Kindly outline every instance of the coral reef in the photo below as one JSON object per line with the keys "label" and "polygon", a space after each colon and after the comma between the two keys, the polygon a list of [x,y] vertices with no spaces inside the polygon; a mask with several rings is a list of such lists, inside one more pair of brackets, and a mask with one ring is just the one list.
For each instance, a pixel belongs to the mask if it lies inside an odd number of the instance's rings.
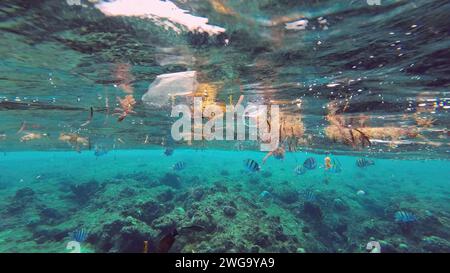
{"label": "coral reef", "polygon": [[35,197],[35,192],[30,188],[28,187],[17,190],[16,192],[10,203],[6,206],[6,211],[8,214],[12,214],[21,212],[23,210],[33,202]]}
{"label": "coral reef", "polygon": [[91,199],[95,197],[95,195],[102,187],[97,181],[93,180],[90,181],[85,183],[80,184],[70,185],[70,190],[72,194],[72,198],[76,201],[80,203],[85,203]]}
{"label": "coral reef", "polygon": [[[260,173],[243,175],[240,169],[229,168],[226,173],[219,168],[215,173],[210,171],[211,167],[194,173],[188,166],[185,172],[178,173],[153,171],[154,175],[145,170],[149,164],[131,163],[116,172],[107,172],[101,176],[78,177],[47,172],[37,182],[25,183],[15,189],[6,188],[0,191],[6,198],[0,199],[0,213],[6,221],[1,222],[0,239],[5,237],[5,230],[16,229],[13,239],[3,239],[0,250],[26,252],[27,248],[14,242],[26,242],[35,249],[52,252],[67,252],[63,245],[71,239],[70,233],[81,228],[89,232],[86,241],[82,243],[82,252],[144,252],[144,241],[148,252],[155,252],[160,238],[175,228],[179,234],[169,252],[244,252],[255,253],[278,252],[303,253],[308,252],[367,252],[366,245],[369,241],[379,241],[382,253],[427,252],[450,252],[450,213],[440,208],[445,204],[429,202],[428,190],[413,194],[409,191],[397,191],[399,182],[403,188],[416,189],[416,181],[405,172],[382,184],[378,182],[386,178],[369,169],[362,171],[358,169],[328,176],[329,185],[322,183],[323,176],[318,168],[298,177],[293,171],[290,178],[286,178],[286,170],[298,165],[287,158],[284,163],[276,160],[273,167],[267,166],[271,175]],[[417,221],[396,222],[395,213],[405,211],[416,217]],[[403,214],[405,221],[413,218],[408,214]],[[356,194],[360,189],[364,189],[365,195]],[[118,169],[125,161],[118,161]],[[164,158],[168,160],[181,153]],[[376,169],[383,165],[377,162]]]}
{"label": "coral reef", "polygon": [[237,213],[235,208],[231,206],[224,206],[223,208],[223,212],[225,216],[232,218],[236,216]]}
{"label": "coral reef", "polygon": [[167,173],[160,179],[160,183],[177,189],[178,188],[182,187],[180,186],[182,185],[180,176],[172,173]]}
{"label": "coral reef", "polygon": [[282,186],[277,186],[274,191],[274,195],[278,198],[283,202],[290,204],[297,202],[299,200],[299,196],[298,192],[294,187],[287,185],[280,185]]}

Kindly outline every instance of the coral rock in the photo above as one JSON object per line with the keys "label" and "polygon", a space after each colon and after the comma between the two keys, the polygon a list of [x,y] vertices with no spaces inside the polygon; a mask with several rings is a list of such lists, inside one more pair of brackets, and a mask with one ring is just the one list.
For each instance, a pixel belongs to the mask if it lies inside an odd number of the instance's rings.
{"label": "coral rock", "polygon": [[163,178],[160,179],[160,182],[165,185],[175,188],[180,188],[181,186],[181,180],[180,176],[177,175],[172,173],[166,173]]}
{"label": "coral rock", "polygon": [[281,186],[275,190],[275,194],[279,199],[285,203],[290,204],[297,202],[299,200],[299,196],[297,190],[296,192],[295,188],[287,186]]}
{"label": "coral rock", "polygon": [[228,217],[235,217],[237,213],[236,209],[234,207],[228,206],[224,206],[223,209],[224,215]]}
{"label": "coral rock", "polygon": [[313,203],[309,202],[305,202],[303,210],[304,213],[308,216],[315,220],[321,220],[323,216],[321,208],[317,205]]}
{"label": "coral rock", "polygon": [[442,238],[437,236],[427,236],[422,239],[423,247],[426,250],[435,253],[446,253],[450,252],[450,242],[445,239]]}

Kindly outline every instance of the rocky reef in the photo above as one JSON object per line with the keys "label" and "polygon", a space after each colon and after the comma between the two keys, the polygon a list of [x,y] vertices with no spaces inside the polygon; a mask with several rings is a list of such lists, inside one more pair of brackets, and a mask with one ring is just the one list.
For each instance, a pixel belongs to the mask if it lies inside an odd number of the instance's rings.
{"label": "rocky reef", "polygon": [[[16,239],[4,239],[3,251],[26,251],[25,246],[11,243],[16,241],[29,242],[26,246],[51,252],[68,252],[64,247],[67,242],[73,239],[70,234],[81,228],[87,232],[86,240],[82,242],[82,252],[157,252],[160,239],[174,229],[179,233],[169,252],[244,252],[253,253],[276,252],[289,253],[322,252],[367,252],[366,246],[369,241],[380,242],[381,252],[401,253],[408,252],[450,252],[450,215],[448,211],[438,209],[409,194],[400,195],[395,198],[385,197],[385,189],[375,183],[374,177],[357,176],[371,181],[364,194],[357,194],[360,187],[344,181],[337,176],[329,178],[327,185],[313,174],[307,179],[300,177],[290,180],[285,179],[276,168],[270,168],[263,173],[251,174],[218,168],[215,173],[209,172],[207,176],[195,171],[158,173],[146,171],[147,164],[142,164],[142,170],[123,171],[102,179],[98,177],[78,179],[64,175],[48,175],[48,183],[34,182],[9,191],[2,200],[0,212],[5,220],[2,224],[2,229],[7,230],[14,227],[21,236]],[[400,211],[406,211],[414,216],[414,221],[396,222],[394,215]],[[392,187],[397,187],[394,180]]]}

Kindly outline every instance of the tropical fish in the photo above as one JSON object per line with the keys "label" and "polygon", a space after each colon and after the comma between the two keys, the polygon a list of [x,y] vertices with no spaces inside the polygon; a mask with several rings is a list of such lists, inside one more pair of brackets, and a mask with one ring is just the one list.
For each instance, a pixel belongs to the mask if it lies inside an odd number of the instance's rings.
{"label": "tropical fish", "polygon": [[325,169],[327,170],[331,168],[332,166],[331,162],[331,158],[327,156],[324,161],[325,161]]}
{"label": "tropical fish", "polygon": [[307,171],[307,170],[304,166],[298,165],[294,170],[294,172],[298,175],[302,175],[306,173]]}
{"label": "tropical fish", "polygon": [[303,192],[303,197],[306,202],[314,202],[316,201],[316,197],[314,191],[310,189],[308,189]]}
{"label": "tropical fish", "polygon": [[170,249],[175,241],[175,238],[178,234],[178,232],[176,228],[173,228],[173,229],[163,236],[158,245],[157,250],[158,253],[167,253]]}
{"label": "tropical fish", "polygon": [[398,223],[411,223],[417,221],[417,217],[412,213],[404,211],[398,211],[394,214],[395,220]]}
{"label": "tropical fish", "polygon": [[328,168],[326,168],[326,172],[327,171],[331,173],[338,173],[342,172],[342,169],[340,161],[336,159],[332,159],[330,165],[332,165]]}
{"label": "tropical fish", "polygon": [[364,168],[375,164],[373,160],[369,160],[365,158],[358,158],[356,162],[356,165],[360,168]]}
{"label": "tropical fish", "polygon": [[313,157],[309,157],[311,158],[307,158],[304,162],[303,165],[306,169],[311,170],[315,169],[317,165],[316,161]]}
{"label": "tropical fish", "polygon": [[167,147],[164,152],[165,155],[167,156],[171,156],[173,154],[174,150],[173,148],[169,147]]}
{"label": "tropical fish", "polygon": [[186,167],[186,163],[184,161],[180,161],[178,162],[173,166],[173,170],[177,171],[181,171],[182,170]]}
{"label": "tropical fish", "polygon": [[246,159],[248,160],[244,160],[244,163],[247,170],[251,172],[255,172],[260,171],[261,168],[260,168],[259,164],[255,161],[251,159]]}
{"label": "tropical fish", "polygon": [[76,230],[70,234],[73,240],[78,242],[80,243],[84,242],[87,238],[88,236],[88,232],[84,229],[78,229],[80,230]]}

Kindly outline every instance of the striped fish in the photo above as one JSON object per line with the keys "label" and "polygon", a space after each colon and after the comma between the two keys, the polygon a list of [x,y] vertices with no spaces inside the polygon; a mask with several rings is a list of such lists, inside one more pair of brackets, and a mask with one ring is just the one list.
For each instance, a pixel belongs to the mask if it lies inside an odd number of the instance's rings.
{"label": "striped fish", "polygon": [[244,160],[244,164],[246,169],[251,172],[256,172],[260,170],[261,169],[258,163],[255,161],[251,159],[246,159],[248,160]]}
{"label": "striped fish", "polygon": [[404,211],[398,211],[394,214],[395,220],[395,222],[400,223],[409,223],[417,221],[417,217],[412,213]]}
{"label": "striped fish", "polygon": [[375,164],[373,160],[369,160],[365,158],[358,158],[356,162],[356,165],[360,168],[364,168]]}
{"label": "striped fish", "polygon": [[331,169],[330,167],[327,171],[331,173],[338,173],[342,172],[342,169],[340,161],[338,159],[334,159],[332,160]]}
{"label": "striped fish", "polygon": [[178,162],[173,166],[173,170],[177,171],[181,171],[182,170],[186,167],[186,163],[184,161],[180,161]]}
{"label": "striped fish", "polygon": [[311,158],[307,158],[304,162],[303,165],[306,169],[311,170],[315,169],[317,165],[316,161],[313,157],[309,157]]}
{"label": "striped fish", "polygon": [[302,175],[306,173],[307,171],[307,169],[303,166],[300,165],[298,166],[294,169],[295,174],[298,175]]}
{"label": "striped fish", "polygon": [[87,238],[88,236],[88,232],[84,229],[78,229],[71,233],[71,236],[73,240],[78,242],[80,243],[84,242]]}
{"label": "striped fish", "polygon": [[309,189],[308,189],[303,192],[303,197],[306,202],[314,202],[316,201],[316,197],[313,190]]}

